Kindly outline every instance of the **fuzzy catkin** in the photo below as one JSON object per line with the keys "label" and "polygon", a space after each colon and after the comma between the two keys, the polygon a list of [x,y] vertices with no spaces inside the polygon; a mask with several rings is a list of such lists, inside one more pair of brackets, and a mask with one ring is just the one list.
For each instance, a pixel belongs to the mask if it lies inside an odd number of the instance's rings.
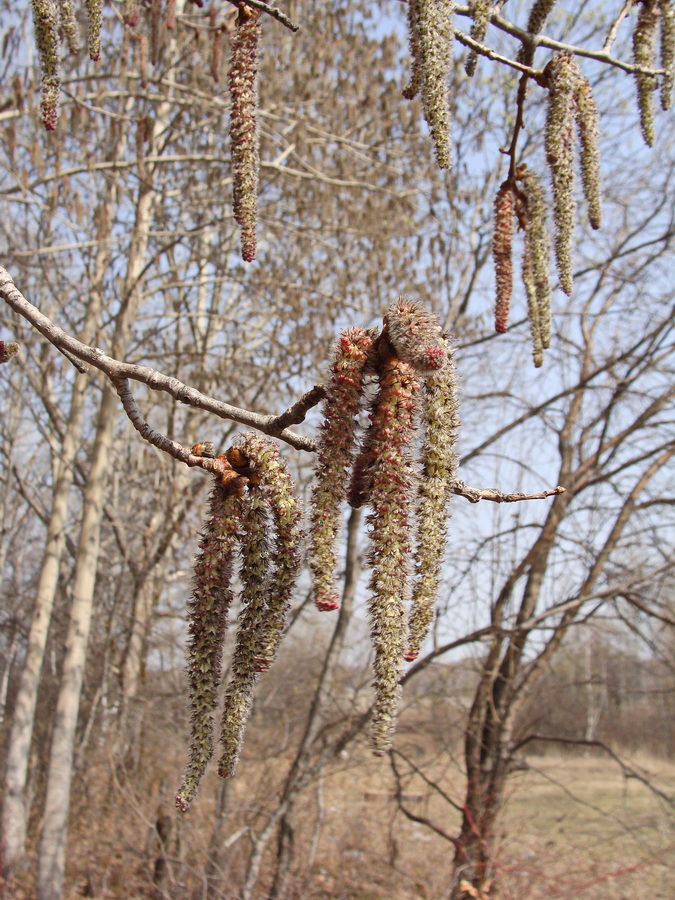
{"label": "fuzzy catkin", "polygon": [[666,112],[671,106],[674,81],[675,77],[675,6],[672,0],[659,0],[659,7],[661,19],[660,44],[661,66],[665,71],[661,84],[661,107]]}
{"label": "fuzzy catkin", "polygon": [[[547,225],[547,206],[545,194],[539,178],[533,171],[526,169],[520,177],[525,197],[527,216],[523,265],[523,280],[526,288],[533,341],[533,345],[541,345],[541,349],[547,349],[550,343],[551,303],[550,268],[550,242]],[[540,366],[543,359],[540,351],[535,349],[535,366]]]}
{"label": "fuzzy catkin", "polygon": [[371,568],[369,609],[372,639],[375,651],[374,674],[375,704],[371,725],[371,746],[376,753],[383,754],[391,744],[396,721],[400,692],[399,682],[406,645],[405,602],[409,594],[410,551],[411,547],[410,518],[415,492],[415,476],[411,455],[411,447],[416,431],[416,410],[420,385],[411,366],[392,355],[380,365],[380,385],[371,415],[369,445],[372,455],[372,477],[369,500],[372,511],[368,518],[370,537],[369,564]]}
{"label": "fuzzy catkin", "polygon": [[0,364],[4,364],[8,362],[19,353],[19,344],[15,342],[8,342],[0,341]]}
{"label": "fuzzy catkin", "polygon": [[530,237],[526,231],[522,265],[522,277],[526,292],[528,304],[528,316],[531,334],[534,364],[536,368],[542,367],[543,361],[543,346],[540,311],[537,293],[536,279],[534,271],[533,256]]}
{"label": "fuzzy catkin", "polygon": [[59,0],[59,12],[60,24],[68,47],[69,53],[74,54],[78,52],[80,41],[79,29],[73,4],[73,0]]}
{"label": "fuzzy catkin", "polygon": [[514,222],[514,203],[515,199],[512,183],[504,182],[500,187],[496,196],[494,206],[494,227],[492,251],[495,268],[496,284],[495,330],[499,333],[503,333],[507,330],[513,284],[512,245]]}
{"label": "fuzzy catkin", "polygon": [[529,14],[526,29],[530,34],[538,34],[544,25],[557,0],[535,0]]}
{"label": "fuzzy catkin", "polygon": [[240,575],[243,585],[241,597],[242,607],[231,666],[231,675],[225,694],[220,741],[222,754],[218,764],[218,772],[221,777],[230,777],[235,771],[246,725],[252,708],[253,691],[258,675],[258,667],[256,663],[258,634],[265,612],[270,564],[270,556],[268,538],[268,519],[269,511],[259,487],[250,484],[242,517],[241,571]]}
{"label": "fuzzy catkin", "polygon": [[101,42],[100,36],[102,21],[102,0],[86,0],[86,5],[88,17],[88,51],[91,60],[96,61],[100,58]]}
{"label": "fuzzy catkin", "polygon": [[138,23],[139,19],[139,4],[140,0],[124,0],[122,16],[124,25],[134,28]]}
{"label": "fuzzy catkin", "polygon": [[310,528],[309,564],[313,575],[313,595],[316,606],[325,612],[339,607],[335,578],[335,570],[337,563],[337,541],[341,524],[340,505],[345,498],[347,473],[353,460],[357,419],[361,406],[366,365],[373,342],[373,336],[362,328],[351,328],[341,334],[323,407],[324,419],[318,438],[317,467],[312,496],[312,510]]}
{"label": "fuzzy catkin", "polygon": [[152,0],[150,15],[150,59],[153,66],[157,64],[160,52],[162,17],[162,0]]}
{"label": "fuzzy catkin", "polygon": [[258,100],[258,47],[260,31],[260,17],[256,10],[242,18],[241,11],[231,42],[231,51],[229,75],[229,88],[231,100],[230,123],[233,175],[233,211],[235,220],[241,229],[241,246],[242,258],[246,261],[252,261],[256,254],[257,199],[259,171],[259,141],[257,120]]}
{"label": "fuzzy catkin", "polygon": [[411,73],[409,82],[402,92],[405,99],[411,100],[418,95],[421,88],[423,75],[422,70],[422,59],[419,39],[420,29],[420,0],[408,0],[408,40],[411,59]]}
{"label": "fuzzy catkin", "polygon": [[137,36],[138,48],[139,82],[142,88],[147,87],[149,54],[148,41],[146,34],[143,33]]}
{"label": "fuzzy catkin", "polygon": [[59,9],[55,0],[31,0],[35,37],[41,65],[42,75],[41,83],[42,93],[41,107],[43,124],[46,130],[51,131],[56,129],[60,96],[60,58]]}
{"label": "fuzzy catkin", "polygon": [[[483,42],[486,35],[492,9],[492,0],[470,0],[469,5],[469,12],[472,18],[472,22],[470,34],[473,39],[479,43]],[[465,69],[467,76],[472,77],[476,69],[478,55],[475,50],[471,50],[467,58]]]}
{"label": "fuzzy catkin", "polygon": [[278,445],[253,434],[248,436],[244,445],[246,454],[256,469],[262,472],[260,489],[269,506],[274,527],[274,542],[264,618],[258,629],[254,666],[257,672],[267,671],[273,661],[285,626],[292,593],[300,566],[303,535],[301,524],[302,510],[293,490],[293,483],[284,463],[280,458]]}
{"label": "fuzzy catkin", "polygon": [[384,317],[384,333],[391,343],[398,358],[408,363],[419,374],[428,374],[441,369],[447,361],[447,349],[438,318],[424,309],[418,304],[402,295],[397,302],[389,308]]}
{"label": "fuzzy catkin", "polygon": [[408,640],[405,657],[409,662],[416,658],[432,621],[439,587],[446,544],[448,507],[457,473],[458,459],[455,449],[460,427],[457,380],[449,346],[446,341],[446,363],[442,368],[427,377],[424,388],[424,399],[422,420],[425,436],[422,452],[422,473],[418,491],[417,530],[417,544],[414,555],[415,573],[408,627]]}
{"label": "fuzzy catkin", "polygon": [[555,55],[548,68],[550,82],[545,132],[546,154],[551,173],[554,198],[554,220],[556,228],[555,249],[561,289],[569,296],[572,290],[572,247],[576,204],[574,194],[574,119],[576,107],[575,92],[580,77],[578,67],[572,54],[565,51]]}
{"label": "fuzzy catkin", "polygon": [[598,142],[599,138],[598,115],[597,109],[590,85],[586,79],[581,77],[575,90],[576,110],[576,119],[580,144],[580,159],[583,190],[588,204],[589,221],[592,228],[598,230],[601,226],[602,215],[601,204],[600,171]]}
{"label": "fuzzy catkin", "polygon": [[453,37],[452,15],[454,4],[451,0],[414,0],[409,6],[408,22],[410,51],[413,58],[411,80],[403,95],[410,99],[420,92],[425,117],[434,142],[437,161],[440,168],[451,168],[451,158],[449,87]]}
{"label": "fuzzy catkin", "polygon": [[[409,298],[402,296],[386,312],[383,322],[382,340],[392,349],[397,358],[409,364],[419,376],[435,372],[446,363],[447,351],[438,319]],[[367,432],[353,466],[352,476],[346,499],[352,508],[358,508],[366,504],[369,499],[376,454],[372,446],[373,437],[377,432],[371,427]]]}
{"label": "fuzzy catkin", "polygon": [[[527,32],[531,34],[539,34],[545,23],[557,0],[536,0],[530,11],[526,28]],[[520,63],[532,64],[533,50],[526,51],[524,47],[521,47],[517,58]]]}
{"label": "fuzzy catkin", "polygon": [[[656,36],[659,17],[659,5],[658,0],[645,0],[640,5],[636,24],[633,36],[633,61],[635,65],[643,68],[650,69],[654,67],[656,55]],[[654,125],[653,94],[656,84],[655,76],[637,72],[635,75],[641,131],[645,142],[649,147],[653,146],[655,138]]]}
{"label": "fuzzy catkin", "polygon": [[190,756],[181,787],[176,796],[176,806],[185,812],[196,794],[205,770],[213,755],[213,718],[221,676],[222,650],[232,598],[231,583],[237,537],[241,516],[241,500],[218,481],[213,489],[209,502],[209,514],[200,542],[200,551],[194,567],[193,594],[188,606],[189,633],[187,670],[189,686],[189,701],[191,712]]}

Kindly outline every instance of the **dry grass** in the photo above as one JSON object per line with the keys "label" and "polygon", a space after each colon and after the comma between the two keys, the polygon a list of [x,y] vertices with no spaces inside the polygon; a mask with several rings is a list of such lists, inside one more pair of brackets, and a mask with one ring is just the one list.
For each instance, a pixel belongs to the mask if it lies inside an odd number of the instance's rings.
{"label": "dry grass", "polygon": [[[616,765],[601,758],[546,757],[528,759],[528,769],[513,774],[507,808],[500,827],[495,864],[502,898],[612,900],[649,896],[650,900],[670,900],[675,894],[675,810],[636,779],[625,779]],[[324,787],[325,815],[322,838],[307,893],[297,896],[355,898],[395,898],[401,900],[446,898],[452,851],[451,845],[424,825],[410,821],[397,811],[396,801],[385,793],[395,788],[387,762],[364,759],[359,770],[347,769],[328,778]],[[414,797],[406,804],[417,816],[425,817],[453,835],[459,827],[460,814],[414,775],[404,789]],[[457,770],[440,757],[426,772],[442,777],[442,788],[453,798],[461,797],[462,780]],[[645,760],[644,769],[665,794],[675,796],[675,765]],[[366,799],[366,793],[384,792],[374,799]]]}
{"label": "dry grass", "polygon": [[[675,809],[638,780],[624,777],[614,762],[596,757],[530,756],[526,768],[511,775],[507,807],[497,835],[495,867],[500,879],[500,900],[633,900],[637,897],[668,900],[675,896]],[[295,900],[435,900],[447,897],[453,850],[448,840],[402,815],[394,796],[395,784],[388,758],[377,759],[364,747],[356,747],[303,794],[295,813],[296,862],[291,897]],[[153,827],[160,807],[172,813],[171,796],[177,784],[185,752],[179,732],[169,738],[163,728],[164,740],[153,734],[154,766],[147,767],[148,756],[135,773],[111,782],[111,762],[105,754],[87,771],[86,797],[74,805],[68,856],[68,900],[84,896],[117,900],[152,897],[167,900],[196,900],[204,896],[204,872],[213,826],[218,779],[211,772],[193,811],[174,827],[169,852],[172,879],[161,895],[152,886],[152,870],[159,851]],[[274,805],[274,796],[284,779],[286,755],[255,760],[253,746],[230,786],[224,836],[232,835],[245,823],[259,833]],[[436,750],[431,739],[399,733],[398,747],[454,800],[462,798],[463,780],[456,761]],[[452,835],[459,829],[460,813],[401,762],[408,809]],[[222,867],[221,900],[237,900],[250,844],[245,834],[229,849]],[[639,767],[665,795],[675,796],[675,765],[644,758]],[[263,865],[256,900],[266,898],[270,883],[270,861],[276,846],[271,840]]]}

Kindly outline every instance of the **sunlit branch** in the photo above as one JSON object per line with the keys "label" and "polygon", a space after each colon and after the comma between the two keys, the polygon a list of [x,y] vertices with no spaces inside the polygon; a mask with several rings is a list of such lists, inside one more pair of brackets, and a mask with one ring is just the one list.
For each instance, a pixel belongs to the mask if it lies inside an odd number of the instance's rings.
{"label": "sunlit branch", "polygon": [[274,418],[274,427],[280,431],[292,425],[301,424],[305,419],[308,412],[322,401],[326,395],[326,389],[324,385],[318,384],[308,391],[297,401],[283,413]]}
{"label": "sunlit branch", "polygon": [[561,486],[535,493],[527,494],[522,492],[510,493],[504,493],[496,488],[478,489],[469,487],[461,481],[457,480],[454,484],[451,489],[453,493],[463,497],[472,503],[477,503],[483,500],[487,500],[498,503],[518,502],[526,500],[545,499],[549,497],[561,494],[566,492],[565,488]]}
{"label": "sunlit branch", "polygon": [[173,378],[148,367],[124,363],[106,355],[102,350],[84,344],[66,333],[29,302],[16,287],[7,271],[0,265],[0,295],[11,308],[29,322],[60,351],[69,353],[78,359],[95,367],[115,383],[115,379],[131,379],[147,385],[151,389],[167,393],[178,401],[250,427],[265,434],[279,438],[297,449],[311,451],[315,449],[314,441],[285,428],[279,429],[276,416],[259,414],[230,405],[209,397]]}
{"label": "sunlit branch", "polygon": [[120,398],[123,408],[132,424],[143,439],[167,454],[191,467],[199,467],[211,472],[216,472],[218,467],[215,460],[207,457],[196,455],[182,445],[161,434],[151,427],[142,415],[131,391],[129,379],[125,377],[113,377],[111,380]]}
{"label": "sunlit branch", "polygon": [[[540,46],[559,51],[567,51],[572,53],[576,56],[592,59],[620,69],[629,73],[638,73],[652,75],[659,75],[664,74],[664,69],[646,68],[629,63],[612,56],[606,41],[604,46],[600,51],[555,40],[543,34],[531,34],[496,13],[491,16],[491,24],[520,41],[525,48],[535,49]],[[455,15],[470,17],[469,7],[465,5],[455,5]]]}
{"label": "sunlit branch", "polygon": [[627,15],[636,2],[636,0],[626,0],[626,1],[616,18],[612,23],[608,31],[606,39],[603,48],[604,51],[609,52],[616,38],[620,24]]}
{"label": "sunlit branch", "polygon": [[458,42],[482,56],[493,61],[501,63],[518,71],[526,74],[536,79],[541,77],[542,71],[520,62],[501,55],[489,47],[477,41],[468,35],[455,29],[455,37]]}

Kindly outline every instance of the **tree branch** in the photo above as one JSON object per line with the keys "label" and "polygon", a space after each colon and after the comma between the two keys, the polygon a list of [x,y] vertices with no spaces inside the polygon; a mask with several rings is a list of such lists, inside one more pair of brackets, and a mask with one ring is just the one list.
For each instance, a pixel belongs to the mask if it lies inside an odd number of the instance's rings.
{"label": "tree branch", "polygon": [[[607,41],[601,50],[594,50],[558,41],[541,34],[532,34],[512,23],[495,12],[491,17],[491,23],[500,30],[519,40],[525,48],[534,50],[541,46],[554,50],[571,52],[576,56],[592,59],[620,69],[631,74],[638,73],[652,75],[664,75],[664,69],[649,69],[628,63],[614,57],[609,52],[613,38],[612,29],[608,36],[612,41]],[[456,14],[467,17],[471,15],[469,7],[465,5],[455,5]],[[612,26],[617,28],[627,11],[623,11],[619,15],[619,20]]]}
{"label": "tree branch", "polygon": [[[284,13],[277,8],[259,0],[245,0],[245,5],[257,9],[266,13],[273,18],[295,33],[299,31],[300,26],[296,24]],[[238,0],[229,0],[235,7],[239,8],[241,4]]]}
{"label": "tree branch", "polygon": [[483,500],[489,500],[497,503],[514,502],[526,500],[545,499],[549,497],[561,494],[566,492],[565,488],[561,486],[536,493],[528,494],[520,492],[506,494],[496,488],[477,489],[468,486],[463,482],[458,480],[454,484],[451,489],[453,493],[463,497],[473,504],[477,503]]}
{"label": "tree branch", "polygon": [[[416,815],[406,808],[403,802],[401,782],[401,776],[396,765],[394,752],[390,751],[390,760],[392,769],[396,779],[396,798],[398,807],[405,816],[410,820],[424,825],[434,832],[448,841],[458,850],[461,846],[459,840],[426,817]],[[452,806],[457,806],[453,802]]]}
{"label": "tree branch", "polygon": [[[278,426],[277,422],[280,417],[256,413],[227,404],[207,396],[175,379],[148,367],[124,363],[108,356],[101,350],[82,343],[59,328],[27,300],[16,287],[7,271],[0,265],[0,295],[14,311],[23,317],[60,351],[65,351],[78,359],[95,367],[110,379],[115,387],[125,379],[131,379],[147,385],[151,389],[167,393],[175,399],[192,407],[202,409],[225,419],[232,420],[284,441],[298,450],[315,451],[315,442],[286,428]],[[203,465],[196,462],[189,463],[180,455],[186,451],[180,445],[162,438],[167,442],[164,446],[174,457],[190,465]],[[156,435],[140,418],[135,426],[141,434]]]}

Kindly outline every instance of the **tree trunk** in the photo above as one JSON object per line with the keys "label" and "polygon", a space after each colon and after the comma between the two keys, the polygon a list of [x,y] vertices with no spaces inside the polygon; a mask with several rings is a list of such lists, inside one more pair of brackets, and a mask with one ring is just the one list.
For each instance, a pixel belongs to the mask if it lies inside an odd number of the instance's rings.
{"label": "tree trunk", "polygon": [[[107,385],[102,396],[92,454],[92,460],[85,490],[82,521],[76,561],[76,570],[65,655],[56,708],[50,755],[43,825],[40,843],[38,870],[38,900],[61,900],[65,867],[65,851],[76,731],[93,606],[103,507],[108,480],[114,428],[118,411],[118,397]],[[125,299],[117,321],[112,346],[112,354],[121,359],[126,349],[130,327],[137,304],[137,283],[146,260],[148,237],[155,196],[153,189],[144,184],[140,191],[123,295]]]}
{"label": "tree trunk", "polygon": [[464,806],[461,831],[456,841],[450,895],[450,900],[488,900],[493,879],[494,831],[497,817],[502,807],[506,777],[506,765],[500,760],[495,767],[497,771],[490,774],[477,789],[469,788],[467,801]]}
{"label": "tree trunk", "polygon": [[59,575],[61,559],[65,543],[65,528],[68,498],[72,484],[74,462],[80,444],[86,375],[77,375],[73,388],[69,420],[62,447],[60,471],[54,488],[45,552],[40,574],[26,652],[17,692],[8,743],[2,813],[3,851],[3,868],[7,879],[24,860],[27,822],[29,811],[26,792],[28,768],[40,678]]}
{"label": "tree trunk", "polygon": [[[315,694],[305,731],[279,803],[281,814],[273,885],[269,895],[271,900],[282,900],[288,895],[295,846],[292,822],[296,802],[302,789],[316,771],[316,767],[310,767],[314,740],[324,724],[324,715],[326,704],[332,689],[337,665],[352,612],[356,589],[360,570],[358,544],[361,517],[360,510],[352,510],[348,524],[345,582],[339,616]],[[318,766],[324,764],[319,760]]]}
{"label": "tree trunk", "polygon": [[[75,462],[81,443],[83,413],[88,380],[88,375],[77,374],[73,384],[68,421],[60,450],[53,492],[51,513],[47,527],[47,541],[38,583],[25,657],[18,687],[8,743],[2,813],[2,829],[3,837],[2,856],[3,870],[7,879],[24,858],[27,825],[30,807],[26,787],[35,713],[41,674],[64,548],[68,500],[73,480]],[[97,237],[99,242],[94,267],[93,285],[86,308],[81,340],[89,343],[98,327],[102,305],[103,285],[110,254],[108,241],[115,191],[114,182],[107,189],[99,211]],[[122,152],[124,142],[119,138],[112,154],[117,158]]]}
{"label": "tree trunk", "polygon": [[50,755],[43,828],[41,837],[38,876],[38,897],[42,900],[59,900],[62,892],[65,858],[65,847],[76,730],[93,605],[100,537],[100,528],[108,474],[116,409],[116,397],[106,389],[100,408],[91,469],[88,476],[84,499],[83,516],[76,562],[76,570],[65,655],[54,719],[54,726]]}

